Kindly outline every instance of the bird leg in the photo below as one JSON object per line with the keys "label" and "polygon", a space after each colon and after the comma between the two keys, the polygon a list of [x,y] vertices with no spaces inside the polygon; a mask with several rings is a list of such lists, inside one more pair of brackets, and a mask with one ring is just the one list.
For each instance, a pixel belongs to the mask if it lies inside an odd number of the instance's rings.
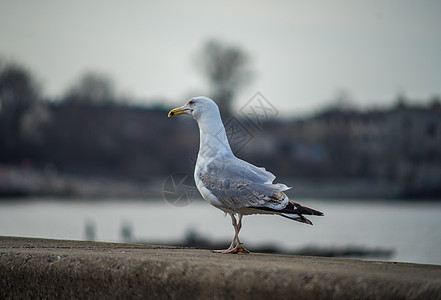
{"label": "bird leg", "polygon": [[239,219],[239,222],[237,222],[235,217],[232,213],[230,215],[232,219],[232,224],[235,230],[235,234],[233,238],[232,242],[229,248],[224,250],[213,250],[213,252],[220,253],[225,253],[223,254],[229,253],[233,254],[241,252],[242,253],[250,253],[246,249],[242,247],[242,243],[240,243],[239,236],[239,232],[242,226],[242,217],[244,217],[240,214],[238,215]]}
{"label": "bird leg", "polygon": [[243,215],[242,214],[238,214],[239,220],[237,224],[236,241],[236,245],[235,249],[237,250],[236,254],[238,252],[245,253],[249,253],[249,251],[245,249],[242,245],[242,244],[239,239],[239,231],[241,230],[242,226],[242,219]]}
{"label": "bird leg", "polygon": [[239,229],[238,228],[238,224],[234,215],[232,214],[231,213],[232,222],[233,228],[234,226],[235,234],[228,250],[233,250],[236,246],[238,242],[237,243],[238,237],[238,233]]}
{"label": "bird leg", "polygon": [[237,244],[236,240],[237,238],[237,222],[234,215],[232,214],[230,214],[232,220],[232,224],[235,230],[235,234],[231,243],[228,249],[220,250],[213,250],[213,252],[220,253],[234,253],[233,250]]}

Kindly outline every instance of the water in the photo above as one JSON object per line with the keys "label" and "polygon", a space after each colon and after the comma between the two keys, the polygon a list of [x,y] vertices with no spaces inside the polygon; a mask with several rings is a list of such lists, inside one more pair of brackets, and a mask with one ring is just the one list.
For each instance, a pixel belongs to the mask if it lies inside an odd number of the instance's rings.
{"label": "water", "polygon": [[[441,203],[419,202],[393,202],[385,203],[380,201],[360,202],[342,202],[319,200],[298,200],[299,202],[325,212],[325,217],[310,217],[315,226],[309,226],[276,216],[246,216],[240,237],[245,244],[256,246],[272,243],[284,249],[297,249],[305,246],[338,247],[356,246],[394,250],[393,261],[435,264],[441,265]],[[132,234],[134,239],[159,242],[167,242],[181,240],[192,228],[201,235],[216,240],[231,240],[233,233],[230,218],[225,218],[222,212],[206,203],[197,201],[186,207],[174,207],[163,201],[149,202],[137,200],[113,201],[95,201],[84,199],[73,201],[59,201],[48,199],[35,199],[31,201],[0,201],[0,235],[30,237],[84,240],[91,235],[100,241],[119,242],[123,240],[123,235]]]}

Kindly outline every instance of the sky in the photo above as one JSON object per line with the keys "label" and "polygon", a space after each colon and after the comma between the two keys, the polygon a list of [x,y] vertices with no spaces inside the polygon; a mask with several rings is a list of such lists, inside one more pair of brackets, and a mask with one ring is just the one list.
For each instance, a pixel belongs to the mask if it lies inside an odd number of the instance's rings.
{"label": "sky", "polygon": [[249,54],[255,79],[239,93],[235,105],[238,110],[258,91],[283,115],[297,115],[313,111],[332,102],[343,92],[357,107],[379,107],[392,105],[401,94],[415,102],[428,103],[428,99],[441,94],[441,1],[436,0],[314,1],[167,1],[38,0],[0,0],[0,57],[5,60],[11,59],[28,67],[37,78],[45,95],[51,97],[60,97],[86,71],[100,72],[113,78],[120,93],[149,103],[163,97],[167,106],[183,105],[190,97],[210,93],[209,85],[195,63],[198,54],[207,40],[216,39],[239,47]]}

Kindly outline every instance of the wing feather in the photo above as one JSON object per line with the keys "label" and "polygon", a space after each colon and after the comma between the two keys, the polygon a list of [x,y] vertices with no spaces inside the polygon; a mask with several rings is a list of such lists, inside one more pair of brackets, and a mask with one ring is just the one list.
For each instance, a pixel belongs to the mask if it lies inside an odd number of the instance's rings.
{"label": "wing feather", "polygon": [[216,196],[223,206],[229,209],[236,210],[248,207],[266,207],[279,210],[284,208],[288,204],[289,200],[284,192],[290,188],[283,184],[272,184],[275,176],[263,168],[259,168],[235,157],[225,158],[222,162],[217,161],[208,163],[205,172],[199,173],[199,178],[203,184],[212,194]]}

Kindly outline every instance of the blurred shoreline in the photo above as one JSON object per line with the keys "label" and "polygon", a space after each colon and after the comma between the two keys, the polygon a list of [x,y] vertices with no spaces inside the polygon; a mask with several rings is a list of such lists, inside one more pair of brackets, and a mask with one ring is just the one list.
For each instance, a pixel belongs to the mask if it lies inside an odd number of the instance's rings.
{"label": "blurred shoreline", "polygon": [[49,196],[54,196],[63,198],[80,197],[90,197],[94,198],[113,197],[126,197],[161,198],[160,180],[151,179],[142,183],[131,180],[122,179],[91,176],[56,174],[47,170],[29,169],[25,169],[18,167],[0,165],[0,199],[14,197]]}

